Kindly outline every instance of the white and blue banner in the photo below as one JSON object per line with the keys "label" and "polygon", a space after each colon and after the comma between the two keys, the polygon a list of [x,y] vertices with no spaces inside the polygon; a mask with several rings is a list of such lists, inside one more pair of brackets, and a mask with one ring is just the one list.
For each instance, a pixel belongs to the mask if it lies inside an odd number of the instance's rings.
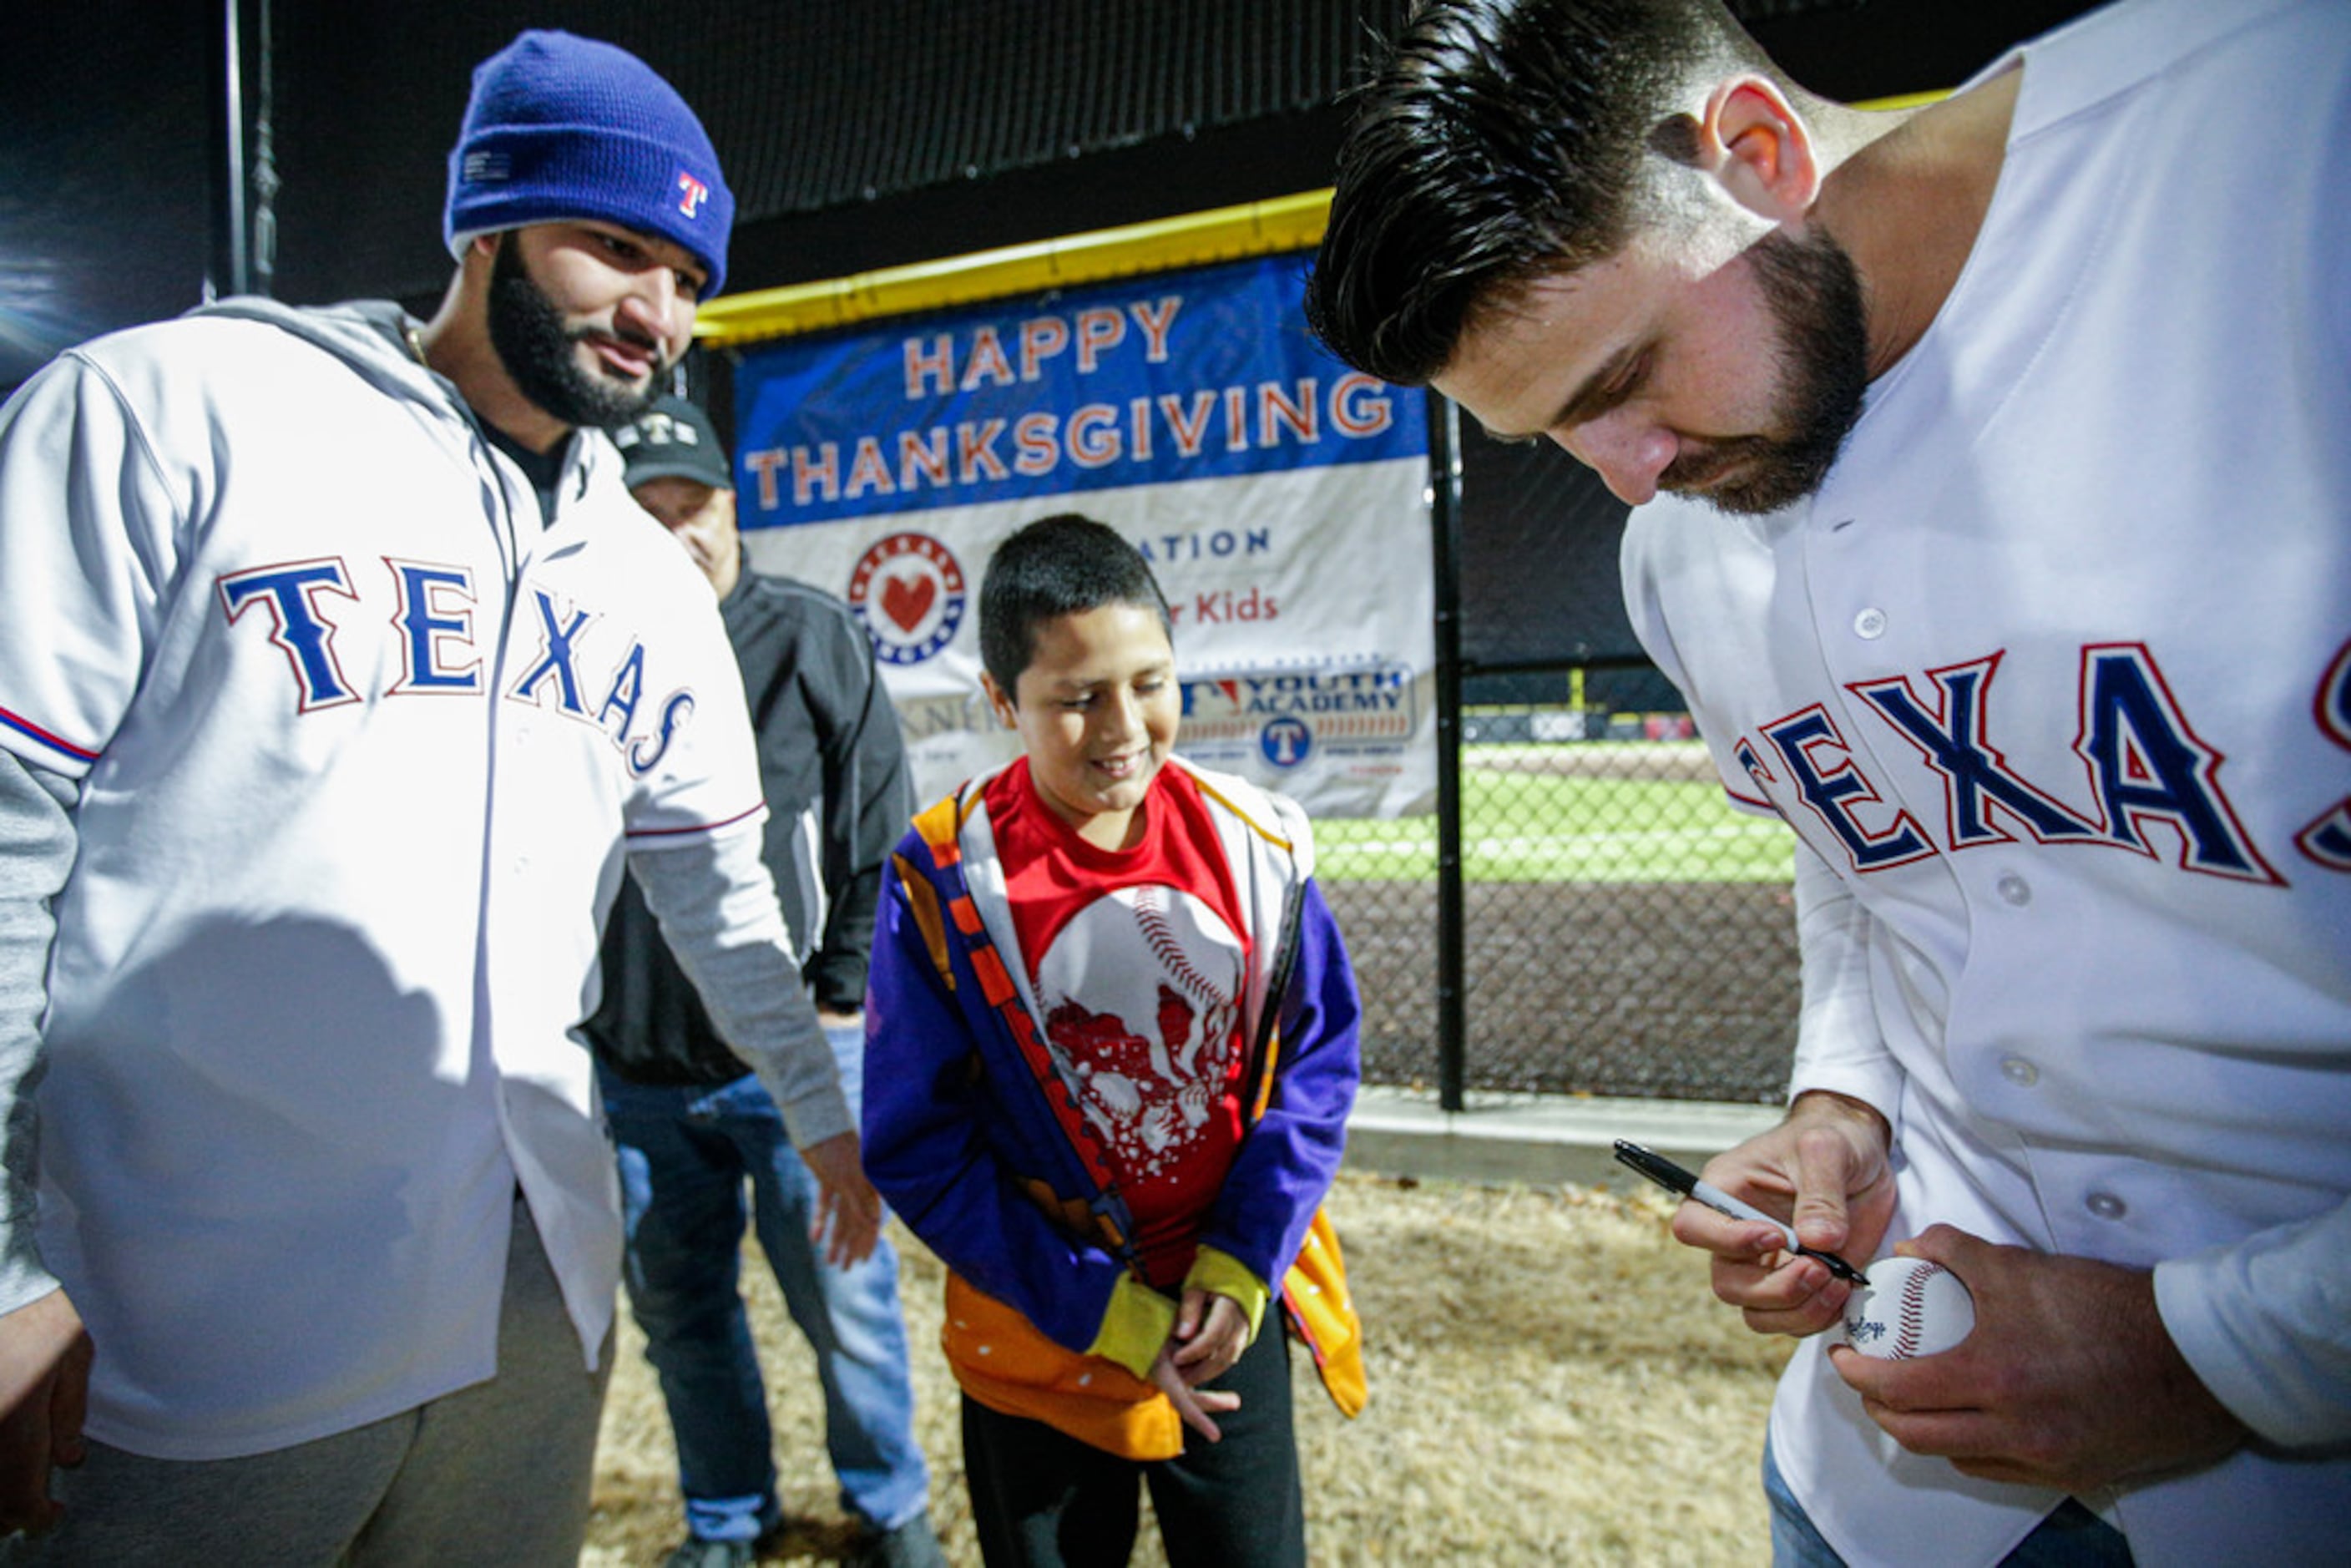
{"label": "white and blue banner", "polygon": [[775,345],[746,354],[737,370],[737,507],[752,564],[841,594],[866,623],[906,735],[919,797],[926,802],[1018,751],[979,694],[978,587],[993,543],[1028,520],[1079,510],[1118,528],[1146,555],[1171,606],[1186,706],[1179,752],[1289,793],[1319,816],[1390,816],[1430,810],[1434,795],[1433,599],[1424,397],[1353,371],[1326,354],[1305,329],[1301,304],[1304,257],[1289,256],[1145,277]]}

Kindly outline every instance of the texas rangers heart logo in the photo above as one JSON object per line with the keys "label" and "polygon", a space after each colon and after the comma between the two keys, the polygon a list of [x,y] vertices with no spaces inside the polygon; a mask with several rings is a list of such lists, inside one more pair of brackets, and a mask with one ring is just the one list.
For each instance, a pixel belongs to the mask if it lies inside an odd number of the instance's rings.
{"label": "texas rangers heart logo", "polygon": [[865,551],[856,562],[845,597],[864,624],[879,660],[899,665],[918,664],[935,655],[951,643],[964,617],[967,601],[965,575],[954,553],[939,538],[917,532],[904,531],[886,535]]}

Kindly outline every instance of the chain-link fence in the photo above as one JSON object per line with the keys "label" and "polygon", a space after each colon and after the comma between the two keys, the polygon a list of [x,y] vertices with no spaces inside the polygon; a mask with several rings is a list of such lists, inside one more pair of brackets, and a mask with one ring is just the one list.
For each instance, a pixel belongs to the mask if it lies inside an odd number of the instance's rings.
{"label": "chain-link fence", "polygon": [[[1464,1080],[1473,1089],[1750,1101],[1774,1100],[1785,1078],[1795,1010],[1797,977],[1786,831],[1729,807],[1700,743],[1671,737],[1679,716],[1633,715],[1587,740],[1479,739],[1463,748]],[[1393,821],[1319,825],[1322,883],[1349,941],[1365,1004],[1364,1065],[1368,1082],[1434,1084],[1439,1072],[1437,827],[1435,816]],[[1539,709],[1472,714],[1468,729],[1509,736],[1593,716]]]}
{"label": "chain-link fence", "polygon": [[[1777,1100],[1787,1074],[1798,997],[1790,836],[1782,825],[1733,810],[1672,688],[1641,655],[1623,612],[1614,564],[1625,511],[1583,470],[1549,447],[1499,445],[1471,434],[1464,439],[1456,523],[1440,515],[1439,582],[1459,581],[1459,690],[1447,767],[1458,767],[1458,897],[1447,897],[1438,817],[1317,824],[1321,879],[1351,946],[1364,1002],[1364,1053],[1367,1082],[1496,1090],[1758,1102]],[[1459,943],[1458,1025],[1448,1018],[1445,951]],[[1447,421],[1439,448],[1458,436]]]}

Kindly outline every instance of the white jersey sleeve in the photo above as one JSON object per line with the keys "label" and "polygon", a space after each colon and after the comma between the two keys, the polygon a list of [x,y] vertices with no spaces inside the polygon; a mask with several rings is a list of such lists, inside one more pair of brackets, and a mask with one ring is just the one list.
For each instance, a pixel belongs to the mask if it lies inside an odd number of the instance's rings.
{"label": "white jersey sleeve", "polygon": [[70,353],[31,380],[0,413],[0,580],[7,583],[11,607],[0,620],[0,1117],[5,1117],[5,1190],[0,1190],[0,1312],[11,1311],[57,1288],[36,1242],[38,1132],[31,1093],[43,1068],[39,1030],[47,1006],[46,974],[54,930],[51,904],[75,859],[74,787],[119,722],[143,673],[145,646],[176,565],[182,506],[103,372]]}
{"label": "white jersey sleeve", "polygon": [[0,413],[0,581],[7,585],[9,610],[0,620],[0,744],[35,765],[79,779],[119,725],[143,674],[152,638],[179,568],[192,472],[171,478],[101,368],[69,353],[34,378]]}
{"label": "white jersey sleeve", "polygon": [[1901,1067],[1886,1048],[1875,1011],[1869,950],[1876,921],[1849,886],[1809,845],[1798,841],[1795,849],[1794,891],[1801,967],[1801,1000],[1794,1065],[1788,1088],[1789,1098],[1809,1091],[1832,1091],[1864,1102],[1895,1123],[1899,1101]]}
{"label": "white jersey sleeve", "polygon": [[2242,1241],[2155,1266],[2158,1308],[2175,1343],[2209,1390],[2264,1439],[2288,1448],[2332,1448],[2351,1440],[2351,1327],[2344,1305],[2351,1300],[2351,1202],[2310,1220],[2262,1231]]}
{"label": "white jersey sleeve", "polygon": [[750,1064],[781,1112],[795,1145],[805,1148],[853,1127],[831,1053],[794,959],[756,825],[718,833],[693,836],[655,850],[633,851],[628,862],[668,944],[695,986],[723,1038]]}

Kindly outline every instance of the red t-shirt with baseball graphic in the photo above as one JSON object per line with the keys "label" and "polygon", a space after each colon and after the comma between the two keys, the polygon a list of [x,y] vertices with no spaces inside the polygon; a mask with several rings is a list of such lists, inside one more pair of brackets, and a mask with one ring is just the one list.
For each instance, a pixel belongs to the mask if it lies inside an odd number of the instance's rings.
{"label": "red t-shirt with baseball graphic", "polygon": [[1139,1263],[1148,1283],[1164,1290],[1180,1286],[1195,1254],[1198,1223],[1229,1174],[1244,1128],[1241,1004],[1249,955],[1234,879],[1195,780],[1179,768],[1162,767],[1140,807],[1144,830],[1134,848],[1110,852],[1086,842],[1039,797],[1024,758],[991,779],[985,792],[1014,925],[1049,1036],[1078,1082],[1080,1104],[1133,1217]]}

